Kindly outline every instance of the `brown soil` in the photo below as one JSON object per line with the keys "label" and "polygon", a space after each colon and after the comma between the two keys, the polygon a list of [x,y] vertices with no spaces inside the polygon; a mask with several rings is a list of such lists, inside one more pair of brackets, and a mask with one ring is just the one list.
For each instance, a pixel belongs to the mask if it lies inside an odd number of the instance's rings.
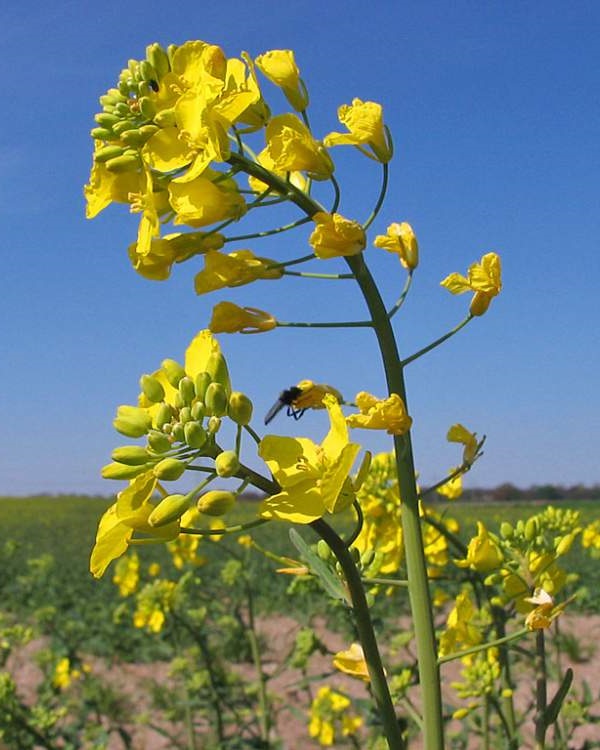
{"label": "brown soil", "polygon": [[[277,674],[279,662],[290,650],[299,628],[298,622],[284,615],[259,621],[259,630],[265,647],[263,670],[273,676],[268,685],[276,717],[276,736],[282,739],[286,750],[309,750],[320,747],[308,738],[306,714],[308,695],[302,684],[301,671],[289,669]],[[565,658],[563,668],[571,666],[575,674],[572,691],[578,692],[585,679],[597,695],[600,672],[600,616],[563,616],[560,620],[561,633],[573,635],[579,645],[582,661]],[[136,715],[150,715],[147,691],[148,682],[152,680],[169,685],[168,664],[107,664],[98,660],[91,660],[92,670],[127,695]],[[45,643],[36,640],[11,656],[8,667],[17,681],[21,696],[27,701],[32,701],[42,674],[32,658]],[[363,683],[339,673],[331,674],[331,657],[316,654],[311,657],[308,673],[316,679],[310,683],[313,696],[321,684],[327,684],[355,697],[368,697]],[[143,723],[133,722],[126,727],[133,737],[135,750],[172,750],[174,743]],[[569,750],[584,750],[586,741],[600,743],[600,724],[589,724],[577,728],[568,745]],[[531,702],[534,687],[530,672],[518,684],[516,705],[519,710],[533,715]],[[459,676],[460,664],[453,662],[441,668],[445,698],[454,703],[457,698],[449,684]],[[319,622],[316,627],[319,636],[329,650],[334,652],[349,647],[339,635],[328,630]],[[531,718],[525,725],[526,740],[521,750],[533,747],[531,740],[533,726]],[[254,679],[254,668],[249,664],[239,667],[240,676]],[[108,750],[122,750],[123,743],[115,735]],[[419,750],[422,744],[417,740],[410,744],[411,750]],[[174,733],[176,728],[163,721],[161,726]],[[547,694],[551,698],[556,687],[552,683]],[[600,714],[599,705],[593,713]],[[472,747],[476,750],[479,746],[476,742]]]}

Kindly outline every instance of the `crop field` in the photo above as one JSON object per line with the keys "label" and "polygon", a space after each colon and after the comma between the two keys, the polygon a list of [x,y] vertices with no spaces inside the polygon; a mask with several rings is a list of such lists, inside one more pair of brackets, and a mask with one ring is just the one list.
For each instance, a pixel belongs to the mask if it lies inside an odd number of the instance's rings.
{"label": "crop field", "polygon": [[[87,568],[99,518],[111,501],[107,498],[58,496],[31,498],[0,498],[0,593],[0,737],[11,750],[34,748],[187,749],[261,747],[259,725],[267,710],[261,702],[268,696],[275,748],[318,748],[307,736],[307,708],[320,680],[330,674],[331,654],[354,640],[352,625],[341,602],[326,597],[313,578],[275,572],[284,566],[272,553],[291,558],[287,566],[293,568],[299,552],[291,545],[286,524],[272,523],[253,530],[254,549],[243,548],[234,535],[218,541],[201,540],[191,566],[186,552],[155,544],[136,547],[136,568],[111,566],[101,581],[93,578]],[[565,562],[569,581],[566,593],[576,595],[568,610],[569,623],[586,623],[585,629],[556,631],[566,657],[592,675],[600,618],[600,564],[577,541]],[[502,521],[525,519],[545,506],[526,504],[477,505],[457,502],[435,505],[438,514],[458,520],[460,539],[471,539],[479,520],[495,531]],[[405,646],[397,636],[399,621],[410,632],[405,590],[399,587],[392,595],[379,597],[373,612],[384,650],[397,651]],[[578,724],[592,724],[599,706],[591,688],[582,683],[587,714]],[[599,518],[594,502],[581,502],[568,505],[579,512],[581,527]],[[367,696],[341,681],[362,711],[368,712]],[[236,521],[250,520],[255,514],[254,502],[241,503]],[[596,735],[571,748],[599,747]],[[315,541],[307,528],[303,536],[308,544]],[[385,634],[388,626],[394,635],[387,644]],[[468,747],[458,739],[452,747]],[[118,569],[121,580],[112,580]]]}

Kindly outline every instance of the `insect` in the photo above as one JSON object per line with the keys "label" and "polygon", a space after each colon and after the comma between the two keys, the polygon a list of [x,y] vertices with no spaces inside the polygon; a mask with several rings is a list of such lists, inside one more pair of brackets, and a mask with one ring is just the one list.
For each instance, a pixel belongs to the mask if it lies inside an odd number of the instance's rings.
{"label": "insect", "polygon": [[315,383],[310,380],[302,380],[296,385],[282,391],[274,405],[270,408],[265,417],[264,423],[267,424],[285,407],[287,407],[287,415],[293,417],[296,421],[301,417],[308,408],[324,409],[323,399],[326,394],[331,394],[342,404],[343,398],[339,391],[328,385]]}
{"label": "insect", "polygon": [[305,408],[298,409],[294,407],[294,402],[302,393],[302,389],[297,386],[293,386],[288,389],[283,390],[280,394],[277,400],[269,410],[265,416],[264,422],[266,426],[284,407],[287,407],[287,415],[293,417],[296,421],[305,413]]}

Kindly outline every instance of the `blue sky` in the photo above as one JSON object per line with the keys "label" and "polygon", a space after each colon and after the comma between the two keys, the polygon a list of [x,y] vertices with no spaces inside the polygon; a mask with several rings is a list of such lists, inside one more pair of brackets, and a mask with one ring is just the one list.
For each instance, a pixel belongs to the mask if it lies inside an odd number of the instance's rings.
{"label": "blue sky", "polygon": [[[165,356],[181,358],[189,339],[208,322],[213,303],[222,299],[262,307],[285,319],[363,318],[365,309],[350,282],[262,282],[207,299],[193,293],[194,262],[177,267],[170,282],[154,283],[137,276],[129,265],[125,249],[135,236],[136,221],[123,206],[112,206],[93,222],[85,221],[82,191],[92,161],[90,131],[100,95],[111,86],[129,57],[142,58],[148,42],[175,43],[197,38],[221,45],[229,56],[292,47],[311,95],[311,121],[318,136],[337,129],[336,107],[357,97],[381,102],[396,146],[387,201],[373,229],[380,234],[391,221],[410,221],[418,235],[422,256],[410,297],[396,323],[400,349],[405,356],[448,330],[464,316],[469,298],[450,296],[438,282],[494,249],[503,259],[504,290],[487,313],[443,347],[408,368],[407,382],[417,461],[423,483],[434,482],[458,461],[457,449],[445,443],[446,428],[457,420],[487,437],[485,455],[466,479],[470,486],[491,486],[507,480],[519,484],[600,482],[598,370],[600,187],[600,6],[595,2],[372,2],[325,2],[129,3],[12,2],[0,9],[4,40],[3,111],[0,138],[2,238],[0,400],[4,428],[0,458],[0,494],[111,492],[119,488],[98,476],[113,447],[123,442],[110,425],[117,404],[135,402],[139,374],[153,370]],[[375,344],[368,332],[278,331],[258,336],[222,336],[235,386],[253,397],[259,418],[280,390],[305,377],[332,383],[350,397],[363,388],[383,395],[383,381]],[[342,214],[365,218],[380,185],[378,167],[349,149],[334,151],[343,188]],[[371,248],[366,258],[390,303],[404,280],[395,258]],[[306,232],[251,248],[261,254],[288,259],[306,252]],[[322,415],[309,414],[299,424],[281,417],[277,430],[320,437],[327,429]],[[355,433],[368,448],[385,449],[384,437],[364,431]]]}

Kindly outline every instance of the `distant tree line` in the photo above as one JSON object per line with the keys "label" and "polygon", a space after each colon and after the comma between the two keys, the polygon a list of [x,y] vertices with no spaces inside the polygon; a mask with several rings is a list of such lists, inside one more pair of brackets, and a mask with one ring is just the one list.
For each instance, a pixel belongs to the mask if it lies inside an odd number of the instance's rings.
{"label": "distant tree line", "polygon": [[548,484],[534,485],[526,489],[520,488],[507,481],[493,488],[470,488],[463,491],[462,499],[467,501],[480,502],[530,501],[551,502],[578,500],[600,500],[600,483],[589,486],[578,484],[571,486]]}

